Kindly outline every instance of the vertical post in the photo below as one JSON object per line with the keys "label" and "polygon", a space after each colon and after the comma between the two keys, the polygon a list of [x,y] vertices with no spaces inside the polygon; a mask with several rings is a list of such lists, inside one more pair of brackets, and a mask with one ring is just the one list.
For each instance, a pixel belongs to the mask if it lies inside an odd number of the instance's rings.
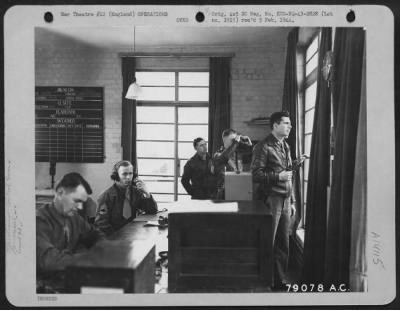
{"label": "vertical post", "polygon": [[56,173],[56,162],[54,161],[50,161],[50,168],[49,173],[51,177],[51,189],[54,189],[54,177]]}

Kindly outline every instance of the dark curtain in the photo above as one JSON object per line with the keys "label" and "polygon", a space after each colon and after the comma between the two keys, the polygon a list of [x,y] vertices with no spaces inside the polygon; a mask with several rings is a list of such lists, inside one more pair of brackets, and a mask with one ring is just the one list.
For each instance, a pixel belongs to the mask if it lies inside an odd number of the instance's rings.
{"label": "dark curtain", "polygon": [[303,279],[304,283],[323,283],[325,260],[326,230],[327,206],[327,189],[330,179],[329,171],[330,165],[330,91],[328,83],[323,77],[321,69],[323,68],[323,60],[327,51],[331,51],[332,33],[331,28],[322,28],[321,35],[321,39],[318,60],[317,85],[317,89],[310,157],[310,161],[307,192],[305,227]]}
{"label": "dark curtain", "polygon": [[211,57],[210,60],[209,96],[209,122],[208,145],[209,152],[211,155],[218,150],[218,149],[222,144],[222,131],[225,129],[230,128],[231,120],[231,80],[230,69],[231,59],[227,57]]}
{"label": "dark curtain", "polygon": [[[288,111],[291,117],[292,129],[287,141],[290,147],[291,155],[293,160],[297,159],[298,151],[298,129],[297,125],[298,105],[297,70],[296,51],[299,30],[296,28],[289,32],[288,39],[286,57],[284,85],[283,95],[282,110]],[[302,203],[301,193],[300,174],[296,173],[294,176],[294,188],[295,198],[297,202],[297,208],[296,216],[292,228],[292,232],[294,235],[301,218],[301,201]]]}
{"label": "dark curtain", "polygon": [[333,168],[332,173],[332,185],[328,223],[328,230],[326,248],[326,258],[325,279],[327,283],[337,284],[344,283],[349,287],[349,270],[351,235],[352,206],[354,175],[355,157],[357,141],[357,131],[359,116],[361,95],[364,37],[364,30],[360,28],[337,28],[334,45],[334,54],[333,91],[333,106],[335,135]]}
{"label": "dark curtain", "polygon": [[123,57],[122,61],[122,111],[121,142],[123,154],[122,159],[131,161],[137,173],[136,137],[136,100],[126,99],[125,96],[130,84],[134,81],[135,77],[136,67],[136,59],[133,57]]}

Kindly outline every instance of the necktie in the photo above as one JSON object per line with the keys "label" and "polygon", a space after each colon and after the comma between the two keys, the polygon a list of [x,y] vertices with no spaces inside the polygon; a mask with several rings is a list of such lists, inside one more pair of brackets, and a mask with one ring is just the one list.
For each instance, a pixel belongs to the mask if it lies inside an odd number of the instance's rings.
{"label": "necktie", "polygon": [[65,225],[64,228],[64,236],[65,244],[65,248],[68,248],[70,240],[69,231],[69,229],[67,225]]}
{"label": "necktie", "polygon": [[123,207],[123,217],[126,219],[130,219],[132,215],[132,213],[130,201],[130,188],[127,188],[125,193],[125,197]]}
{"label": "necktie", "polygon": [[285,148],[284,141],[282,141],[281,143],[280,141],[281,150],[283,154],[283,156],[285,160],[285,164],[288,165],[288,160],[287,153]]}

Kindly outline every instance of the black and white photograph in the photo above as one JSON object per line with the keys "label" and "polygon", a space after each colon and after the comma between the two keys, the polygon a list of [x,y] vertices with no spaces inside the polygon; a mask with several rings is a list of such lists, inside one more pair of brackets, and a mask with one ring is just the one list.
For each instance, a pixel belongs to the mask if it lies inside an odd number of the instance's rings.
{"label": "black and white photograph", "polygon": [[[88,19],[86,24],[57,25],[58,14],[45,13],[45,24],[32,26],[33,85],[29,87],[31,123],[23,130],[21,141],[29,140],[34,187],[29,189],[32,200],[30,223],[18,224],[17,207],[9,200],[10,251],[16,256],[26,235],[25,225],[32,226],[29,237],[31,288],[38,301],[79,298],[117,295],[108,301],[109,305],[118,305],[119,296],[141,297],[217,295],[226,300],[241,295],[280,299],[303,293],[316,293],[333,299],[346,294],[368,294],[374,286],[377,268],[387,269],[381,253],[384,233],[372,227],[369,187],[372,175],[370,151],[375,142],[370,138],[369,95],[369,56],[367,49],[369,28],[361,25],[290,24],[291,11],[242,10],[213,13],[206,9],[206,19],[214,16],[224,22],[223,26],[176,25],[186,19],[183,15],[169,24],[125,22],[91,25],[87,11],[77,6],[59,13]],[[172,9],[97,10],[109,16],[163,16]],[[287,22],[284,26],[247,25],[242,23],[275,19]],[[6,174],[6,197],[11,191],[11,173]],[[6,158],[6,170],[15,170],[11,156]],[[200,25],[205,16],[200,12],[194,17]],[[25,151],[20,147],[10,147],[22,156]],[[241,26],[229,25],[240,19]],[[318,12],[306,9],[302,14]],[[394,155],[389,152],[388,164]]]}

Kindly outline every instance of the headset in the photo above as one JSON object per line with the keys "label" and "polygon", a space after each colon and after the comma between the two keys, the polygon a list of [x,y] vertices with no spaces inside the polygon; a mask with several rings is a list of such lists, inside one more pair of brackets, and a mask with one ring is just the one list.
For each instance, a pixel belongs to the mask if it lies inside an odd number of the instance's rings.
{"label": "headset", "polygon": [[[118,176],[118,171],[121,166],[128,166],[133,165],[130,161],[126,160],[122,160],[113,165],[112,171],[110,177],[113,181],[120,181],[119,174]],[[138,177],[136,170],[134,168],[134,173],[133,177],[132,181],[133,180]]]}

